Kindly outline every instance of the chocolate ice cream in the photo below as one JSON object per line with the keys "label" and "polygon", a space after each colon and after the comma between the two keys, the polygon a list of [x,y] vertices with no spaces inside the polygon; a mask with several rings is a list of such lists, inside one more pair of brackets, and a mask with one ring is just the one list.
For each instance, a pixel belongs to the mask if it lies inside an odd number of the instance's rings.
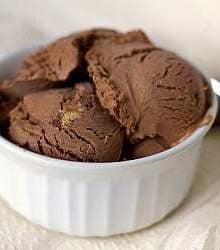
{"label": "chocolate ice cream", "polygon": [[95,42],[87,54],[88,68],[90,74],[96,87],[97,94],[102,105],[109,110],[112,115],[126,128],[127,136],[131,143],[135,143],[147,137],[151,138],[162,137],[169,146],[175,145],[191,126],[198,122],[204,114],[205,108],[205,104],[204,83],[201,77],[193,67],[173,53],[157,48],[150,43],[141,41],[137,39],[130,39],[130,32],[117,37],[106,39],[101,39]]}
{"label": "chocolate ice cream", "polygon": [[206,94],[207,87],[199,73],[188,63],[173,53],[156,47],[144,33],[138,30],[124,33],[106,29],[94,29],[72,34],[58,40],[26,57],[18,71],[15,79],[0,86],[0,121],[7,121],[0,124],[0,128],[11,141],[25,148],[38,153],[61,159],[80,161],[103,162],[115,161],[125,159],[134,159],[159,153],[177,144],[183,140],[200,124],[208,105]]}
{"label": "chocolate ice cream", "polygon": [[9,138],[17,144],[35,152],[62,159],[71,160],[87,161],[98,162],[115,161],[119,160],[121,153],[123,141],[123,131],[117,121],[112,118],[107,111],[102,108],[90,84],[77,84],[74,89],[57,89],[26,95],[23,101],[11,112],[10,117],[11,124],[9,130]]}
{"label": "chocolate ice cream", "polygon": [[0,111],[1,109],[0,116],[0,123],[5,121],[8,117],[9,112],[15,107],[20,100],[22,100],[24,96],[31,93],[35,93],[39,91],[55,88],[63,87],[63,83],[61,82],[54,82],[46,80],[41,80],[35,79],[37,80],[23,81],[4,81],[0,86]]}
{"label": "chocolate ice cream", "polygon": [[157,136],[154,138],[146,138],[142,140],[134,145],[130,145],[129,149],[127,151],[127,158],[137,159],[145,156],[148,156],[162,152],[167,149],[169,148],[169,146],[162,137]]}
{"label": "chocolate ice cream", "polygon": [[78,74],[81,69],[81,65],[83,62],[84,53],[93,42],[95,40],[102,38],[107,38],[113,36],[116,32],[116,31],[105,29],[95,29],[82,32],[74,33],[66,37],[59,39],[48,46],[37,51],[31,55],[26,57],[21,67],[18,71],[16,79],[18,81],[29,80],[42,79],[46,79],[52,81],[63,81],[70,77],[70,74]]}

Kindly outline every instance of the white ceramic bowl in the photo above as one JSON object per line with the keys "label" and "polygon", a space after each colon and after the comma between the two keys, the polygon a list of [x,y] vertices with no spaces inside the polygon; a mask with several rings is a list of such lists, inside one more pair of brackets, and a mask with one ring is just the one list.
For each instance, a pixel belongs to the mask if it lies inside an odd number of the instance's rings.
{"label": "white ceramic bowl", "polygon": [[[33,153],[23,149],[0,137],[0,194],[10,205],[15,210],[32,222],[53,230],[79,236],[105,236],[135,231],[159,221],[174,209],[182,202],[189,190],[194,176],[203,138],[210,128],[217,112],[217,100],[214,94],[212,105],[207,113],[212,115],[212,122],[206,126],[200,127],[189,137],[178,145],[164,152],[152,156],[130,161],[107,163],[89,163],[73,162],[55,159]],[[13,75],[22,58],[27,50],[0,57],[0,77],[4,79]]]}

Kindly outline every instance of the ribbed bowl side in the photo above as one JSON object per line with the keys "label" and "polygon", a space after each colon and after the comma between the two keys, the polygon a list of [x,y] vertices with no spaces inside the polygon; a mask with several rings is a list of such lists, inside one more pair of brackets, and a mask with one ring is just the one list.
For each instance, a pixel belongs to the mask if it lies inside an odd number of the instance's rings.
{"label": "ribbed bowl side", "polygon": [[[91,170],[87,173],[86,171],[80,172],[71,169],[72,174],[64,176],[45,171],[43,165],[40,171],[33,171],[34,167],[31,162],[18,156],[11,157],[7,151],[0,153],[0,173],[1,177],[0,188],[0,192],[2,196],[10,205],[13,208],[31,221],[50,229],[75,235],[84,236],[105,236],[133,231],[150,225],[160,220],[167,214],[180,204],[186,195],[191,185],[200,151],[200,141],[195,144],[178,153],[154,162],[149,162],[142,166],[136,166],[128,168],[124,172],[115,168],[114,173],[108,173],[108,170],[100,172],[94,168],[94,174],[90,176]],[[154,171],[149,171],[150,167]]]}

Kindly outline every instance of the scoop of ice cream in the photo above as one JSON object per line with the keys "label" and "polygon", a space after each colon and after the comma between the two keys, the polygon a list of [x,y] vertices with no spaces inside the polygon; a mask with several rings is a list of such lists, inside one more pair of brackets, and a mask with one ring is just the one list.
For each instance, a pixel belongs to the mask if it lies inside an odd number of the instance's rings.
{"label": "scoop of ice cream", "polygon": [[81,64],[83,63],[83,56],[85,52],[95,39],[103,38],[111,36],[115,34],[116,32],[112,30],[104,29],[93,29],[95,30],[90,30],[73,34],[66,37],[62,38],[26,57],[21,67],[18,71],[16,79],[18,81],[28,80],[43,79],[51,80],[52,81],[65,80],[71,75],[69,74],[74,74],[74,71],[80,71]]}
{"label": "scoop of ice cream", "polygon": [[11,112],[10,117],[9,138],[14,142],[32,151],[53,157],[70,160],[89,161],[100,162],[117,161],[121,155],[124,133],[119,124],[109,115],[108,111],[102,108],[90,84],[77,84],[74,89],[56,89],[30,94],[24,97],[24,100]]}
{"label": "scoop of ice cream", "polygon": [[88,52],[86,57],[89,65],[88,69],[96,87],[97,94],[102,105],[109,110],[112,115],[126,128],[128,139],[133,143],[138,141],[147,137],[154,138],[158,136],[163,138],[168,145],[173,145],[180,139],[193,124],[197,123],[204,113],[205,107],[204,83],[201,77],[193,67],[173,53],[154,47],[151,43],[137,39],[133,36],[130,40],[130,33],[108,39],[101,39],[95,42]]}

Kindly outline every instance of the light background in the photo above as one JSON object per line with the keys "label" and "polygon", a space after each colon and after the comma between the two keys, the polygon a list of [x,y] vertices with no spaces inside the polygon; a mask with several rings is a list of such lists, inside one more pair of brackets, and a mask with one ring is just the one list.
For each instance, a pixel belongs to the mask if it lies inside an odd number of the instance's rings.
{"label": "light background", "polygon": [[[116,27],[120,29],[143,28],[158,45],[175,51],[194,63],[198,67],[208,76],[220,79],[220,0],[209,0],[119,0],[115,1],[97,0],[37,0],[0,0],[0,54],[8,53],[36,43],[54,38],[78,29],[96,26]],[[102,239],[82,239],[53,233],[32,225],[9,209],[4,202],[0,200],[0,250],[67,250],[71,249],[76,250],[162,250],[220,250],[220,158],[219,154],[220,144],[220,130],[215,128],[206,138],[201,161],[200,161],[198,174],[189,197],[179,209],[163,222],[150,228],[132,234]]]}

